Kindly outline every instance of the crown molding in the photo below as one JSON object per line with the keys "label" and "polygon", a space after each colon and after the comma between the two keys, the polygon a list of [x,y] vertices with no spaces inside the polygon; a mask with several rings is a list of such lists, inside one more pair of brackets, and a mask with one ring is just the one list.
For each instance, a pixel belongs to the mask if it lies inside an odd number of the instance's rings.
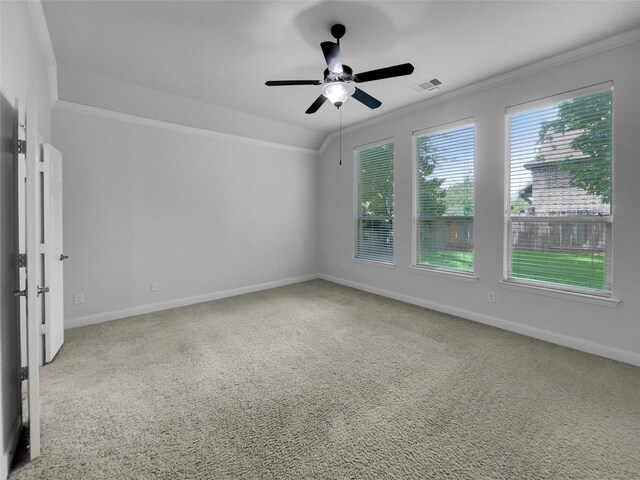
{"label": "crown molding", "polygon": [[57,63],[55,55],[42,4],[40,0],[32,0],[27,2],[34,23],[37,36],[40,44],[43,57],[47,66],[50,100],[53,105],[58,99],[57,68]]}
{"label": "crown molding", "polygon": [[[318,154],[322,154],[334,138],[337,136],[338,132],[333,132],[328,135],[327,136],[323,142],[318,150]],[[344,129],[343,132],[344,134]]]}
{"label": "crown molding", "polygon": [[[546,59],[455,90],[388,113],[343,129],[342,135],[362,130],[371,126],[403,116],[471,94],[475,93],[560,66],[578,60],[620,47],[640,40],[640,27],[608,38]],[[321,155],[328,146],[338,135],[340,131],[334,131],[327,136],[318,151]]]}
{"label": "crown molding", "polygon": [[58,100],[52,105],[55,109],[94,116],[114,120],[187,134],[219,139],[244,144],[299,153],[318,155],[317,150],[272,142],[231,134],[164,121],[152,119],[144,117],[66,101]]}
{"label": "crown molding", "polygon": [[[41,0],[31,0],[27,2],[34,21],[44,58],[47,65],[51,102],[56,108],[141,124],[215,138],[222,138],[232,141],[297,152],[322,154],[330,144],[338,136],[339,131],[332,132],[326,136],[319,149],[310,149],[271,142],[168,122],[155,120],[137,116],[59,100],[57,80],[57,64]],[[343,129],[342,133],[347,134],[367,128],[371,126],[467,95],[475,93],[562,65],[635,42],[640,40],[640,27],[608,38],[490,78],[388,113]]]}
{"label": "crown molding", "polygon": [[150,119],[148,118],[59,100],[57,72],[57,63],[41,0],[29,0],[27,3],[33,20],[43,56],[47,69],[50,101],[52,106],[59,109],[119,120],[127,122],[202,136],[264,147],[301,153],[309,153],[318,154],[318,150],[282,144],[236,135],[169,122]]}

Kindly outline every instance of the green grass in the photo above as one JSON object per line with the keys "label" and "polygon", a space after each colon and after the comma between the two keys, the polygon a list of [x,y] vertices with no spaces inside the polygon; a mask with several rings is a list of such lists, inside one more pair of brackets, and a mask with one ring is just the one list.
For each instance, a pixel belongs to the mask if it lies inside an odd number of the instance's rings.
{"label": "green grass", "polygon": [[[529,279],[566,285],[604,290],[605,286],[605,270],[604,255],[595,253],[573,253],[549,251],[534,252],[514,251],[512,258],[512,274],[514,278]],[[422,252],[421,257],[421,263],[428,265],[465,271],[473,271],[473,261],[472,252]]]}
{"label": "green grass", "polygon": [[472,252],[446,251],[442,252],[422,252],[420,263],[427,265],[445,268],[473,272],[473,257]]}
{"label": "green grass", "polygon": [[575,253],[545,251],[541,252],[514,252],[512,263],[512,277],[544,281],[574,286],[592,288],[601,290],[605,288],[605,263],[603,254],[587,253]]}

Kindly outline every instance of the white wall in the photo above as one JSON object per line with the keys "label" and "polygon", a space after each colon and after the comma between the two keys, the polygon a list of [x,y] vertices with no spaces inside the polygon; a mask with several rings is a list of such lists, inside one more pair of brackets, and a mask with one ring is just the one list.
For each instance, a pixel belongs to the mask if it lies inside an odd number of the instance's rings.
{"label": "white wall", "polygon": [[[55,107],[53,117],[55,145],[63,154],[65,253],[70,257],[65,263],[65,314],[67,327],[112,319],[303,279],[317,272],[316,205],[317,153],[310,151],[213,136],[148,125],[130,117],[108,118],[98,111],[88,114]],[[84,293],[85,304],[73,305],[73,293]],[[159,292],[151,292],[151,282],[159,283]]]}
{"label": "white wall", "polygon": [[167,121],[182,125],[299,147],[318,149],[325,138],[324,134],[297,125],[287,124],[200,102],[110,78],[60,65],[58,69],[59,97],[63,101],[136,115],[151,119]]}
{"label": "white wall", "polygon": [[37,102],[37,131],[44,141],[51,141],[51,115],[47,63],[43,56],[31,11],[27,2],[1,2],[0,4],[1,71],[0,76],[0,122],[1,139],[0,162],[0,262],[1,266],[0,285],[0,366],[1,373],[0,398],[0,479],[6,478],[10,460],[18,435],[20,409],[19,373],[20,369],[19,334],[15,307],[17,303],[12,294],[16,286],[15,275],[16,250],[15,245],[14,155],[13,150],[14,140],[15,100],[18,96],[23,106],[28,100]]}
{"label": "white wall", "polygon": [[[640,224],[638,213],[640,206],[640,144],[637,140],[640,121],[640,43],[636,42],[473,93],[443,101],[435,100],[347,134],[343,138],[343,167],[337,166],[338,142],[335,138],[322,154],[319,168],[320,236],[319,266],[325,278],[451,313],[583,350],[640,365]],[[614,82],[614,177],[613,294],[622,301],[616,307],[592,304],[566,297],[543,296],[531,289],[509,289],[502,285],[504,187],[505,183],[505,146],[504,116],[506,107],[610,80]],[[476,127],[476,182],[475,253],[477,282],[470,282],[455,278],[422,273],[410,269],[412,237],[411,134],[415,131],[473,116]],[[396,267],[392,268],[353,261],[353,147],[389,137],[395,140],[395,251]],[[496,304],[488,304],[488,291],[496,292]]]}

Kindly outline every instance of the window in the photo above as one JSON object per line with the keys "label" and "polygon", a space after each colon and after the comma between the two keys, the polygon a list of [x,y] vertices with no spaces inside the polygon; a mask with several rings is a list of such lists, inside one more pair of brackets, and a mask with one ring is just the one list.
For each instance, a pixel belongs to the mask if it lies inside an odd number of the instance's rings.
{"label": "window", "polygon": [[474,181],[474,125],[466,121],[458,123],[414,133],[414,233],[416,241],[414,265],[449,270],[459,273],[473,273],[474,268],[473,251]]}
{"label": "window", "polygon": [[507,109],[509,140],[508,153],[510,169],[509,202],[506,211],[506,280],[564,290],[609,296],[611,292],[612,126],[612,85],[601,86],[527,105]]}
{"label": "window", "polygon": [[355,258],[391,263],[393,262],[393,225],[394,203],[394,143],[389,141],[357,148],[354,150],[355,161],[356,193],[355,217],[356,245]]}

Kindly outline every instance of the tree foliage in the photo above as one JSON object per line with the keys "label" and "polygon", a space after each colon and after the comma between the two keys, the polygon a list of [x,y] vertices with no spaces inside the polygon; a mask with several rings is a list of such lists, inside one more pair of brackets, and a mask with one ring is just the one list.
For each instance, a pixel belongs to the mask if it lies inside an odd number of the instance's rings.
{"label": "tree foliage", "polygon": [[442,186],[446,179],[442,178],[432,177],[433,173],[439,162],[438,152],[431,144],[429,136],[426,136],[419,139],[417,147],[418,167],[418,179],[417,183],[419,203],[418,207],[420,216],[443,216],[447,209],[446,197],[447,191]]}
{"label": "tree foliage", "polygon": [[611,202],[612,114],[612,93],[607,91],[570,100],[559,105],[558,119],[543,123],[539,133],[539,144],[553,141],[554,135],[563,134],[573,131],[583,132],[571,141],[570,146],[574,151],[581,152],[587,156],[587,161],[576,161],[575,155],[569,155],[558,164],[558,168],[569,172],[572,186],[580,188],[593,195],[601,196],[602,202],[607,204]]}
{"label": "tree foliage", "polygon": [[520,199],[519,197],[514,200],[511,201],[510,209],[512,214],[518,214],[527,212],[531,206],[531,205],[521,198]]}
{"label": "tree foliage", "polygon": [[376,260],[393,258],[393,241],[394,185],[394,152],[393,143],[380,145],[360,151],[358,155],[358,201],[360,210],[358,215],[364,217],[359,220],[358,230],[357,251],[358,258],[368,258]]}
{"label": "tree foliage", "polygon": [[474,208],[474,195],[473,180],[471,176],[467,175],[462,182],[457,183],[447,188],[445,201],[447,206],[446,211],[446,216],[473,216]]}
{"label": "tree foliage", "polygon": [[360,184],[358,189],[360,208],[360,214],[364,216],[387,217],[392,217],[394,205],[393,182],[394,178],[393,171],[393,144],[384,144],[359,152],[359,168]]}

